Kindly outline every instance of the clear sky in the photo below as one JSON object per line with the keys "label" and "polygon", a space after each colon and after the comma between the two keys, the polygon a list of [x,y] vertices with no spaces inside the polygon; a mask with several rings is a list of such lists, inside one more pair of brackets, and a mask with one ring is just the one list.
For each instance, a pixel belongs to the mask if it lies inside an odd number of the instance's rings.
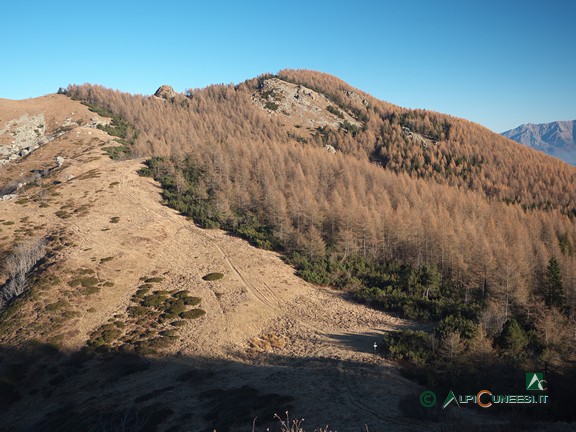
{"label": "clear sky", "polygon": [[95,83],[133,93],[151,94],[160,84],[170,84],[178,91],[218,83],[237,83],[265,72],[274,73],[283,68],[306,68],[330,73],[379,98],[401,106],[429,109],[469,119],[500,133],[521,124],[576,119],[576,1],[480,0],[278,1],[146,1],[119,0],[75,1],[21,1],[3,1],[0,10],[0,98],[21,99],[51,93],[71,83]]}

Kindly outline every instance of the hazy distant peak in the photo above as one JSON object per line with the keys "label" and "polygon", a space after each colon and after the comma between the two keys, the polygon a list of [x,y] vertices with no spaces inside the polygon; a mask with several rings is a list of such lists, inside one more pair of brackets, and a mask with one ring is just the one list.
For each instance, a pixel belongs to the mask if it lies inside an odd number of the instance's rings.
{"label": "hazy distant peak", "polygon": [[502,133],[502,135],[522,144],[544,152],[574,165],[576,165],[576,120],[570,121],[559,121],[541,124],[536,124],[530,123],[521,125],[516,128]]}

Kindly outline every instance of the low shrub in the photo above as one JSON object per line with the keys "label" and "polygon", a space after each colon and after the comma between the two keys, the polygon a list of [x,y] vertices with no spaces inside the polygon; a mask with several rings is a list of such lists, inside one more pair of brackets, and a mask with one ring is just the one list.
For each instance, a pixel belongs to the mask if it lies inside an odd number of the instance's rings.
{"label": "low shrub", "polygon": [[195,306],[199,304],[200,304],[201,300],[199,297],[188,296],[183,299],[185,305],[190,306]]}
{"label": "low shrub", "polygon": [[202,279],[206,281],[214,281],[222,279],[224,277],[224,273],[214,272],[212,273],[210,273],[204,276]]}
{"label": "low shrub", "polygon": [[101,290],[101,288],[97,286],[86,286],[88,287],[83,287],[80,291],[81,294],[86,295],[93,295],[99,293]]}
{"label": "low shrub", "polygon": [[133,296],[133,300],[136,301],[137,301],[143,298],[150,290],[151,289],[148,288],[144,289],[138,289],[134,295]]}
{"label": "low shrub", "polygon": [[342,119],[344,118],[344,114],[338,109],[335,107],[331,105],[327,107],[327,111],[336,116]]}
{"label": "low shrub", "polygon": [[173,298],[174,301],[166,305],[165,312],[163,315],[164,320],[165,319],[172,319],[178,317],[180,313],[184,312],[186,310],[186,306],[183,300],[174,300]]}
{"label": "low shrub", "polygon": [[150,339],[143,343],[145,345],[150,348],[155,349],[165,348],[171,345],[173,341],[173,339],[164,336],[160,336],[152,339]]}
{"label": "low shrub", "polygon": [[166,295],[166,296],[170,295],[170,292],[165,290],[155,290],[153,293],[157,295]]}
{"label": "low shrub", "polygon": [[276,111],[279,107],[279,105],[273,102],[266,102],[266,104],[264,106],[265,109],[270,109],[268,110]]}
{"label": "low shrub", "polygon": [[122,333],[114,324],[107,324],[102,326],[92,333],[88,342],[87,343],[88,346],[94,349],[98,349],[107,351],[111,349],[110,344],[120,337]]}
{"label": "low shrub", "polygon": [[195,319],[200,317],[206,314],[205,310],[199,309],[191,309],[193,310],[183,312],[179,314],[180,318],[187,319]]}
{"label": "low shrub", "polygon": [[157,283],[161,282],[165,279],[162,277],[152,277],[144,280],[144,281],[146,284]]}
{"label": "low shrub", "polygon": [[159,294],[150,294],[146,296],[145,296],[141,302],[141,305],[147,307],[159,308],[165,301],[167,298],[167,296]]}
{"label": "low shrub", "polygon": [[178,332],[176,330],[172,329],[171,330],[167,330],[160,332],[160,335],[163,336],[172,337],[176,337],[178,336]]}
{"label": "low shrub", "polygon": [[93,287],[97,285],[99,281],[100,280],[96,277],[92,276],[88,276],[84,277],[82,276],[81,276],[73,278],[70,282],[69,280],[69,285],[72,287],[76,287],[81,286],[85,288]]}
{"label": "low shrub", "polygon": [[384,346],[383,351],[392,358],[396,360],[407,360],[417,365],[425,365],[429,363],[433,355],[431,347],[431,336],[423,331],[404,330],[404,331],[387,333],[384,337]]}
{"label": "low shrub", "polygon": [[150,311],[148,308],[141,306],[131,306],[127,308],[128,315],[132,317],[140,317],[148,315]]}
{"label": "low shrub", "polygon": [[49,304],[45,307],[45,310],[49,312],[53,312],[67,307],[69,306],[69,303],[65,300],[60,299],[56,302]]}
{"label": "low shrub", "polygon": [[129,148],[128,148],[124,146],[111,146],[107,147],[102,148],[111,159],[117,160],[121,160],[125,159],[129,156],[130,152]]}
{"label": "low shrub", "polygon": [[182,320],[178,320],[170,323],[172,326],[177,327],[182,327],[186,325],[186,321]]}

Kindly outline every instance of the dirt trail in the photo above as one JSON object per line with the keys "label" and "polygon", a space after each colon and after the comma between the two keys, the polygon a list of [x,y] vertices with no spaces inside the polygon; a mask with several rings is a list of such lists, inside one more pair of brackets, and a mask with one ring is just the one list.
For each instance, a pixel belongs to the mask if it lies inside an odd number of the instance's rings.
{"label": "dirt trail", "polygon": [[[206,319],[192,324],[174,351],[189,356],[197,355],[258,364],[275,364],[267,354],[247,353],[251,339],[273,334],[287,342],[283,348],[273,350],[273,354],[280,356],[286,375],[282,383],[276,383],[285,391],[298,393],[298,384],[311,379],[328,362],[332,376],[315,389],[336,399],[343,397],[345,406],[358,413],[349,420],[393,425],[397,429],[415,430],[413,421],[402,419],[397,406],[400,396],[419,391],[417,386],[400,376],[395,367],[371,352],[373,342],[381,339],[383,332],[410,324],[398,318],[343,300],[340,294],[330,289],[312,286],[295,276],[292,268],[283,263],[276,253],[255,249],[246,242],[219,230],[202,230],[176,212],[160,204],[158,186],[149,179],[138,176],[139,160],[119,163],[120,181],[115,202],[124,204],[116,209],[119,214],[124,206],[138,206],[138,212],[130,216],[128,232],[145,232],[158,243],[148,250],[151,260],[147,265],[161,272],[168,271],[170,280],[167,288],[186,287],[204,299],[202,306],[207,312]],[[213,270],[225,273],[225,278],[216,282],[201,281],[201,276]],[[249,380],[253,384],[266,386],[269,375],[254,373]],[[316,413],[335,422],[342,417],[343,406],[339,406],[333,413]],[[134,261],[129,266],[138,273],[147,273],[141,262]],[[244,379],[231,376],[227,378],[229,386],[244,384]],[[305,400],[301,408],[308,406],[308,415],[314,417],[313,400]],[[122,237],[126,243],[130,243],[130,234],[125,230]],[[152,235],[160,230],[161,236]]]}

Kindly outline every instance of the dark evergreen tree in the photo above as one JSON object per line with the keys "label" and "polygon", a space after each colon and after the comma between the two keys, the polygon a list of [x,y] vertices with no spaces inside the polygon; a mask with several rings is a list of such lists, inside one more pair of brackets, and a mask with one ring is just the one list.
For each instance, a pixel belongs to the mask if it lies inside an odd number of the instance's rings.
{"label": "dark evergreen tree", "polygon": [[517,356],[522,353],[528,344],[529,339],[526,333],[516,320],[513,319],[508,321],[505,325],[500,338],[500,344],[511,356]]}
{"label": "dark evergreen tree", "polygon": [[552,256],[549,261],[546,271],[544,285],[544,298],[547,306],[561,308],[565,306],[565,298],[560,264],[556,257]]}

